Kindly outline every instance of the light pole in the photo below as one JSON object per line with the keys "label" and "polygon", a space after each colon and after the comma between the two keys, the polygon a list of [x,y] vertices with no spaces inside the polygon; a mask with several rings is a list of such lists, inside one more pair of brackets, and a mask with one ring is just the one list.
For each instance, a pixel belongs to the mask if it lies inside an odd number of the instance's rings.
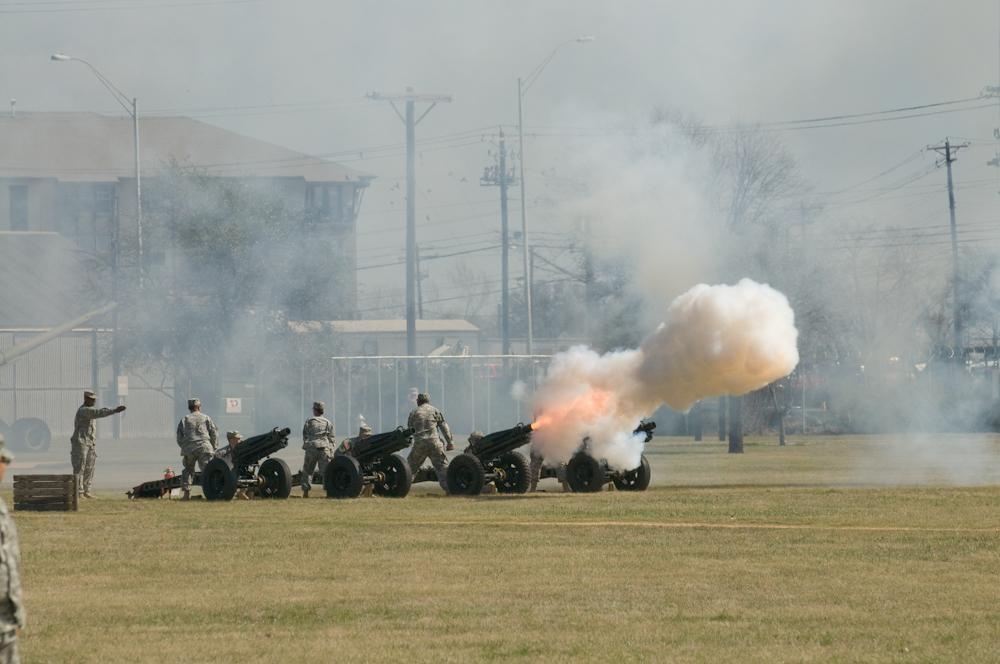
{"label": "light pole", "polygon": [[[61,53],[53,53],[49,58],[56,62],[76,61],[86,65],[131,117],[133,121],[134,164],[137,237],[138,280],[140,291],[144,285],[144,277],[142,243],[142,212],[138,122],[136,97],[129,98],[94,66],[84,59]],[[120,353],[118,341],[119,331],[119,306],[112,311],[112,401],[117,405],[120,400],[118,382],[120,371]],[[116,215],[113,243],[112,262],[112,295],[117,304],[119,293],[120,215]],[[115,440],[120,437],[120,418],[114,418],[113,430]]]}
{"label": "light pole", "polygon": [[[51,60],[60,62],[67,61],[77,61],[87,66],[98,79],[107,89],[133,120],[134,173],[135,181],[135,207],[137,230],[137,245],[138,279],[140,290],[144,284],[143,245],[141,186],[137,102],[135,97],[130,98],[124,93],[87,60],[61,53],[55,53],[50,56]],[[117,256],[118,248],[116,243],[115,266],[117,266]],[[116,229],[116,242],[118,233]]]}
{"label": "light pole", "polygon": [[532,281],[531,268],[529,258],[530,248],[526,215],[525,173],[524,150],[523,113],[523,96],[562,47],[574,43],[584,43],[594,41],[594,36],[580,36],[558,44],[526,77],[518,78],[518,125],[520,169],[520,204],[523,250],[524,295],[526,310],[526,354],[531,355],[533,351]]}

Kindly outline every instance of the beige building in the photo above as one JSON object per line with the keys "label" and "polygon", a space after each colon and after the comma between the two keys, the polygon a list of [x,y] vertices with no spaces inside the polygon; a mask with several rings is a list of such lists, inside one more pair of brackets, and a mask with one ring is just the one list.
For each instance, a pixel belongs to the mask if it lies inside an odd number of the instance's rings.
{"label": "beige building", "polygon": [[[121,225],[122,247],[135,243],[136,227],[133,127],[131,118],[84,113],[26,113],[0,118],[0,231],[53,231],[70,240],[84,251],[99,254],[110,252],[117,220]],[[215,177],[238,179],[280,197],[293,215],[301,219],[302,227],[348,265],[341,291],[347,293],[348,309],[356,309],[356,242],[355,229],[364,193],[373,176],[337,164],[184,117],[139,117],[141,177],[145,192],[156,177],[173,164]],[[151,254],[143,258],[148,271],[170,262],[170,256]],[[158,202],[150,196],[143,199],[143,211],[155,209]],[[350,317],[354,311],[330,312],[329,317]]]}
{"label": "beige building", "polygon": [[[101,430],[120,425],[122,436],[168,436],[175,418],[171,384],[133,373],[116,382],[107,361],[112,317],[100,315],[25,354],[10,355],[20,344],[106,304],[107,288],[89,289],[88,285],[103,276],[87,268],[95,259],[106,264],[112,252],[114,232],[120,225],[123,248],[132,246],[137,231],[132,119],[88,113],[28,113],[0,118],[0,320],[0,431],[9,436],[34,422],[62,439],[72,427],[72,416],[83,389],[96,388],[104,405],[127,392],[129,418],[110,418],[99,423]],[[155,213],[155,180],[175,164],[211,177],[236,179],[281,198],[298,232],[305,233],[320,258],[342,259],[347,268],[337,286],[338,299],[320,314],[328,318],[352,317],[357,306],[355,229],[364,194],[373,176],[321,159],[182,117],[140,117],[140,146],[144,217]],[[170,252],[143,255],[148,275],[171,266]],[[130,267],[123,261],[123,279]],[[290,319],[301,315],[289,310]]]}

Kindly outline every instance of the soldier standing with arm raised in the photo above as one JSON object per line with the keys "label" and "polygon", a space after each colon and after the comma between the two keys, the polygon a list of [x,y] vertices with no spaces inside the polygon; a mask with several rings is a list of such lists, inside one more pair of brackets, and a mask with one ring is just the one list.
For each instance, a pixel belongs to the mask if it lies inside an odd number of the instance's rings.
{"label": "soldier standing with arm raised", "polygon": [[301,485],[303,493],[303,498],[308,498],[311,487],[310,481],[314,470],[318,467],[318,471],[323,474],[328,464],[333,457],[335,448],[335,433],[333,423],[324,416],[325,405],[321,400],[313,403],[313,416],[306,421],[303,428],[303,448],[305,452],[303,468],[301,474]]}
{"label": "soldier standing with arm raised", "polygon": [[[25,626],[25,613],[22,597],[20,566],[20,555],[17,529],[5,503],[0,498],[0,664],[18,664],[20,661],[18,653],[18,632]],[[0,434],[0,482],[3,479],[7,465],[14,457],[6,451],[4,437]]]}
{"label": "soldier standing with arm raised", "polygon": [[[450,428],[440,410],[430,404],[429,395],[421,393],[417,395],[417,407],[408,416],[408,427],[414,430],[412,447],[408,459],[411,471],[416,475],[425,459],[430,458],[442,490],[447,491],[447,480],[446,476],[447,460],[444,451],[453,449],[453,440]],[[443,446],[439,436],[439,432],[447,443],[447,449]]]}
{"label": "soldier standing with arm raised", "polygon": [[96,408],[96,393],[87,389],[84,393],[84,403],[78,408],[74,420],[74,432],[71,438],[71,462],[76,480],[77,492],[86,498],[92,498],[90,491],[97,458],[96,447],[96,431],[95,420],[125,411],[126,407],[122,405],[113,408]]}
{"label": "soldier standing with arm raised", "polygon": [[205,465],[212,459],[217,445],[217,428],[210,417],[201,412],[201,401],[196,398],[190,398],[188,402],[189,414],[183,417],[178,423],[176,435],[178,445],[181,449],[183,468],[182,478],[183,484],[183,499],[190,499],[190,484],[197,464],[199,470],[203,470]]}

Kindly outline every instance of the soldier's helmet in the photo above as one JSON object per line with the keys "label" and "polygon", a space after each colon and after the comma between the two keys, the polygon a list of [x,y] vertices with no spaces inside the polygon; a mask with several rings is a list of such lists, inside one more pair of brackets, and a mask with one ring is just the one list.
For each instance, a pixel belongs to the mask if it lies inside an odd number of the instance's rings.
{"label": "soldier's helmet", "polygon": [[13,461],[14,457],[7,449],[5,443],[5,439],[3,435],[4,434],[0,434],[0,462],[9,463]]}
{"label": "soldier's helmet", "polygon": [[372,435],[373,431],[372,427],[366,423],[359,426],[359,437],[364,438]]}
{"label": "soldier's helmet", "polygon": [[187,405],[190,410],[201,406],[201,401],[197,398],[188,398]]}
{"label": "soldier's helmet", "polygon": [[426,393],[417,393],[417,404],[420,405],[430,402],[430,396]]}
{"label": "soldier's helmet", "polygon": [[235,441],[237,442],[243,439],[239,431],[228,431],[226,434],[227,440],[231,443]]}
{"label": "soldier's helmet", "polygon": [[320,413],[325,413],[325,403],[321,401],[315,401],[312,406],[313,410]]}
{"label": "soldier's helmet", "polygon": [[85,390],[83,393],[84,399],[96,399],[96,394],[94,391],[90,390]]}
{"label": "soldier's helmet", "polygon": [[470,443],[474,443],[484,438],[484,433],[478,430],[473,432],[469,435],[468,442]]}

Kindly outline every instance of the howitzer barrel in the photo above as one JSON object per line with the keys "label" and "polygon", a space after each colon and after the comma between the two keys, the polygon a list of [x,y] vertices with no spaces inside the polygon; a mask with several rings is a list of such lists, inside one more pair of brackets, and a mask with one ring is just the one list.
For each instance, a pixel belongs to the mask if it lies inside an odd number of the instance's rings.
{"label": "howitzer barrel", "polygon": [[519,424],[514,427],[488,434],[478,441],[470,445],[469,452],[483,460],[490,460],[521,447],[529,441],[532,428],[530,424]]}
{"label": "howitzer barrel", "polygon": [[388,455],[405,448],[411,443],[411,438],[414,432],[412,428],[398,427],[392,431],[376,434],[355,443],[353,455],[360,463],[366,463]]}
{"label": "howitzer barrel", "polygon": [[274,428],[271,432],[250,437],[239,443],[235,449],[233,456],[235,464],[241,466],[251,465],[287,446],[289,436],[291,432],[289,428],[280,429]]}

